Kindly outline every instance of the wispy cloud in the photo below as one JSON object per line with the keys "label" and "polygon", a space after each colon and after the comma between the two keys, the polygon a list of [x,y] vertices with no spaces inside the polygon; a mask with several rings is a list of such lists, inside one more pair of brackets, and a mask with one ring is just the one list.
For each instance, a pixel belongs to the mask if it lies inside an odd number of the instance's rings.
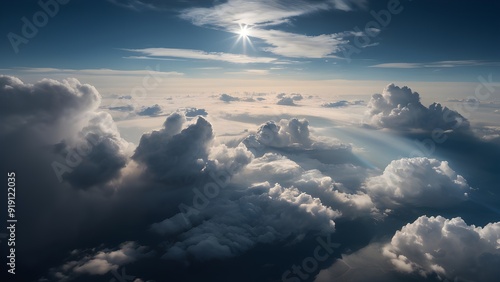
{"label": "wispy cloud", "polygon": [[286,32],[278,30],[272,30],[256,29],[252,31],[252,36],[262,39],[266,43],[271,46],[262,48],[265,51],[286,57],[299,58],[330,58],[337,57],[331,54],[340,51],[340,45],[347,42],[337,35],[333,34],[325,34],[317,36],[310,36]]}
{"label": "wispy cloud", "polygon": [[425,63],[406,63],[402,62],[394,63],[386,63],[369,66],[375,68],[393,68],[403,69],[426,68],[450,68],[463,67],[486,66],[500,66],[500,62],[491,62],[476,60],[459,60],[457,61],[441,61]]}
{"label": "wispy cloud", "polygon": [[267,75],[271,72],[269,70],[265,69],[247,69],[247,70],[232,72],[225,72],[225,74],[240,75],[259,75],[259,76],[263,75]]}
{"label": "wispy cloud", "polygon": [[[289,22],[293,18],[321,11],[337,9],[346,11],[350,10],[355,6],[361,6],[365,4],[365,0],[347,0],[313,1],[295,0],[259,1],[229,0],[228,1],[208,8],[197,7],[186,9],[181,13],[180,17],[190,21],[197,26],[204,26],[236,33],[238,32],[240,25],[247,25],[251,27],[250,37],[261,40],[267,45],[261,50],[285,57],[300,58],[317,58],[336,57],[332,55],[340,50],[340,45],[346,43],[342,34],[305,35],[277,30],[276,26]],[[269,26],[275,26],[275,29],[268,29]]]}
{"label": "wispy cloud", "polygon": [[153,74],[157,75],[170,76],[180,76],[184,75],[184,73],[172,71],[170,72],[166,72],[151,70],[124,70],[102,69],[83,69],[79,70],[75,69],[69,69],[47,68],[16,68],[15,70],[28,73],[59,74],[83,75],[87,75],[116,76],[141,76]]}
{"label": "wispy cloud", "polygon": [[139,53],[150,58],[182,58],[204,60],[222,61],[226,62],[243,64],[250,63],[271,63],[277,61],[277,58],[265,57],[253,57],[242,54],[237,54],[218,52],[207,52],[199,50],[187,49],[165,48],[146,48],[144,49],[124,49],[127,51]]}

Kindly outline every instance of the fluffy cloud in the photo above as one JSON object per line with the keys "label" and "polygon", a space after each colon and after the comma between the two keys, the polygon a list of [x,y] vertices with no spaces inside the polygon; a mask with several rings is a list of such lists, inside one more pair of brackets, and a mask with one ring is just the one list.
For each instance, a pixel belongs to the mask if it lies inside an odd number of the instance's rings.
{"label": "fluffy cloud", "polygon": [[450,168],[446,161],[439,161],[435,159],[421,158],[403,158],[403,159],[392,161],[385,169],[382,175],[369,178],[365,184],[368,194],[378,202],[387,207],[403,207],[409,205],[419,207],[444,207],[459,203],[467,199],[467,192],[469,192],[470,188],[465,179]]}
{"label": "fluffy cloud", "polygon": [[12,138],[20,138],[27,142],[38,142],[38,144],[24,144],[36,149],[40,145],[52,147],[52,167],[60,181],[64,180],[78,187],[104,183],[118,176],[120,171],[126,164],[128,142],[122,139],[110,115],[104,112],[98,112],[101,96],[94,87],[87,84],[81,84],[77,79],[71,79],[60,81],[45,79],[33,84],[26,84],[17,78],[6,76],[0,76],[0,94],[1,114],[0,137],[5,138],[4,143],[12,142]]}
{"label": "fluffy cloud", "polygon": [[188,117],[205,116],[209,115],[208,114],[205,109],[190,108],[186,108],[185,111],[185,116]]}
{"label": "fluffy cloud", "polygon": [[277,105],[296,106],[295,105],[294,100],[290,97],[284,97],[280,99],[277,103]]}
{"label": "fluffy cloud", "polygon": [[141,116],[156,116],[162,113],[162,109],[160,105],[156,104],[155,105],[141,109],[137,114]]}
{"label": "fluffy cloud", "polygon": [[263,145],[271,147],[276,147],[280,148],[285,147],[308,147],[312,145],[314,141],[310,138],[309,125],[308,120],[289,119],[291,120],[282,120],[277,123],[273,121],[270,121],[260,126],[260,127],[256,135],[251,135],[243,141],[247,147],[254,148],[259,148]]}
{"label": "fluffy cloud", "polygon": [[162,129],[142,136],[139,144],[132,158],[137,161],[145,165],[148,172],[157,180],[170,183],[177,183],[187,181],[196,180],[198,176],[206,165],[208,154],[208,146],[213,138],[212,126],[204,119],[199,117],[196,122],[183,129],[182,128],[186,120],[183,113],[179,112],[171,115],[167,118]]}
{"label": "fluffy cloud", "polygon": [[125,242],[115,249],[103,249],[99,251],[92,250],[73,250],[71,253],[72,258],[77,260],[71,260],[60,267],[51,269],[51,275],[61,281],[71,281],[82,274],[97,275],[103,275],[113,270],[117,270],[121,266],[128,264],[143,258],[150,257],[155,253],[151,251],[146,247],[141,246],[134,242]]}
{"label": "fluffy cloud", "polygon": [[277,95],[278,100],[277,105],[283,105],[292,106],[296,106],[295,101],[299,101],[303,99],[303,96],[300,94],[292,93],[294,94],[287,95],[284,93],[282,93]]}
{"label": "fluffy cloud", "polygon": [[[294,188],[285,188],[278,185],[271,186],[268,182],[241,190],[231,186],[226,189],[237,189],[236,192],[227,193],[227,190],[211,201],[207,207],[201,211],[204,220],[200,222],[196,217],[189,222],[195,226],[179,234],[174,234],[179,240],[164,254],[163,258],[179,260],[186,260],[190,257],[202,261],[217,258],[226,258],[241,254],[260,243],[270,243],[285,240],[301,240],[309,232],[331,232],[335,229],[333,220],[337,213],[330,208],[323,205],[319,199],[298,191]],[[179,221],[182,215],[177,215],[172,218],[156,225],[154,229],[175,232],[179,231],[172,222]],[[237,199],[229,200],[239,194]]]}
{"label": "fluffy cloud", "polygon": [[223,101],[228,103],[233,101],[237,101],[241,100],[237,97],[232,96],[224,93],[220,95],[219,100]]}
{"label": "fluffy cloud", "polygon": [[459,217],[451,219],[447,219],[440,216],[434,217],[421,216],[412,223],[405,226],[400,230],[396,232],[391,241],[384,249],[384,255],[389,258],[396,269],[406,273],[416,272],[423,276],[434,274],[441,278],[447,278],[456,281],[495,281],[500,273],[498,266],[500,262],[500,222],[490,223],[483,227],[477,227],[473,225],[468,225]]}
{"label": "fluffy cloud", "polygon": [[402,130],[416,129],[431,130],[437,129],[448,130],[467,130],[469,127],[469,122],[461,115],[457,112],[435,103],[431,105],[427,108],[420,103],[420,97],[418,93],[405,86],[401,88],[393,84],[389,84],[381,94],[374,94],[368,104],[368,115],[370,119],[370,123],[378,127]]}
{"label": "fluffy cloud", "polygon": [[71,79],[60,81],[45,79],[33,84],[26,84],[15,77],[1,75],[0,78],[0,117],[1,121],[0,130],[4,133],[15,134],[15,132],[28,131],[41,137],[40,142],[45,142],[49,143],[65,137],[66,132],[75,132],[69,128],[75,125],[79,128],[83,126],[87,113],[97,109],[101,99],[100,95],[94,87],[87,84],[81,84],[77,79]]}

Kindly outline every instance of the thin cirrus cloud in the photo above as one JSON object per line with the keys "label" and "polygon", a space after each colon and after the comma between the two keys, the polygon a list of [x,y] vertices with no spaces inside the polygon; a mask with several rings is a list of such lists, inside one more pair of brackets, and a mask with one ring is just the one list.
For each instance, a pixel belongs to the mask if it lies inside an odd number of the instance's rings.
{"label": "thin cirrus cloud", "polygon": [[267,46],[261,49],[279,56],[298,58],[316,58],[335,57],[331,55],[341,50],[340,46],[346,42],[340,34],[303,35],[274,29],[265,29],[269,26],[275,26],[289,22],[292,18],[316,12],[335,9],[347,11],[356,6],[362,6],[365,1],[314,1],[313,3],[304,1],[275,1],[271,2],[232,0],[209,8],[197,7],[184,10],[179,16],[199,26],[206,26],[231,32],[237,32],[240,25],[248,25],[251,29],[251,37],[262,40]]}
{"label": "thin cirrus cloud", "polygon": [[486,66],[500,66],[500,62],[489,62],[477,60],[459,60],[455,61],[441,61],[425,63],[409,63],[405,62],[387,63],[377,64],[368,67],[377,68],[385,68],[404,69],[427,68],[448,68],[463,67]]}
{"label": "thin cirrus cloud", "polygon": [[253,57],[241,54],[235,54],[220,52],[207,52],[199,50],[188,49],[166,48],[146,48],[142,49],[123,49],[131,52],[139,53],[149,58],[159,59],[168,58],[180,58],[191,59],[204,60],[221,61],[226,62],[243,64],[252,63],[272,63],[278,60],[276,58],[266,57]]}
{"label": "thin cirrus cloud", "polygon": [[83,69],[79,70],[75,69],[69,69],[47,68],[16,68],[23,72],[29,73],[33,73],[48,74],[46,73],[54,74],[77,75],[82,75],[99,76],[97,75],[106,76],[142,76],[154,74],[154,75],[169,76],[183,76],[184,73],[173,71],[169,72],[165,72],[152,70],[125,70],[103,69],[105,68],[97,69]]}

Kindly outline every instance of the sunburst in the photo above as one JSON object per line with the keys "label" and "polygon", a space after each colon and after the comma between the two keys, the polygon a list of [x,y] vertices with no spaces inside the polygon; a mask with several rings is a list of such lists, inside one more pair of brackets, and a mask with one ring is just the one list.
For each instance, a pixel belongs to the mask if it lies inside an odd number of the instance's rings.
{"label": "sunburst", "polygon": [[235,46],[241,40],[243,46],[243,50],[246,54],[246,46],[247,42],[253,49],[253,45],[250,38],[252,35],[252,29],[251,27],[247,25],[239,24],[239,28],[234,32],[239,35],[235,43]]}

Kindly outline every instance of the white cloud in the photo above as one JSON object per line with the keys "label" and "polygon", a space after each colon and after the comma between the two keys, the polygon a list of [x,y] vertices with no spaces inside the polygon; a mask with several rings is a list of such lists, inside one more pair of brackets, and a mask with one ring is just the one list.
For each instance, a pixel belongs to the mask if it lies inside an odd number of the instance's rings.
{"label": "white cloud", "polygon": [[273,30],[259,29],[255,28],[252,32],[252,36],[260,39],[267,43],[270,47],[264,47],[263,50],[281,56],[295,58],[336,58],[333,54],[341,50],[339,46],[347,42],[341,38],[341,36],[334,34],[325,34],[313,36],[298,34],[277,30]]}
{"label": "white cloud", "polygon": [[180,72],[165,72],[153,70],[124,70],[102,69],[83,69],[79,70],[75,69],[68,69],[46,68],[20,68],[19,70],[29,73],[57,74],[72,75],[102,76],[148,76],[152,75],[159,76],[183,76],[184,74]]}
{"label": "white cloud", "polygon": [[469,121],[457,112],[435,103],[429,106],[428,108],[421,104],[419,93],[413,91],[409,88],[405,86],[401,88],[393,84],[388,84],[381,94],[374,94],[368,104],[368,115],[371,124],[378,127],[402,130],[418,129],[425,130],[432,130],[436,129],[447,130],[469,130]]}
{"label": "white cloud", "polygon": [[72,253],[76,256],[77,260],[72,260],[57,268],[51,269],[52,272],[56,273],[65,278],[63,281],[69,281],[82,274],[99,275],[103,275],[112,270],[116,270],[121,266],[131,263],[139,259],[151,256],[153,253],[149,252],[148,248],[141,246],[134,242],[124,242],[116,250],[108,249],[103,249],[97,252],[94,250],[74,250]]}
{"label": "white cloud", "polygon": [[226,62],[242,64],[255,63],[272,63],[278,60],[276,58],[266,57],[253,57],[241,54],[237,54],[218,52],[207,52],[199,50],[186,49],[164,48],[146,48],[142,49],[124,49],[127,51],[139,53],[147,56],[150,58],[165,58],[163,57],[182,58],[204,60],[222,61]]}
{"label": "white cloud", "polygon": [[434,159],[422,158],[403,158],[403,159],[392,161],[385,169],[382,175],[369,178],[365,184],[367,192],[376,202],[381,203],[381,207],[397,207],[402,208],[408,205],[419,207],[446,207],[467,200],[467,194],[470,188],[465,179],[450,168],[446,161],[439,161]]}
{"label": "white cloud", "polygon": [[468,225],[459,217],[451,219],[447,219],[440,216],[434,217],[421,216],[412,223],[405,226],[400,230],[396,232],[391,241],[384,249],[384,255],[388,257],[397,270],[408,273],[415,272],[423,276],[433,273],[442,278],[447,278],[456,281],[495,281],[500,274],[499,264],[500,260],[500,222],[490,223],[483,227],[477,227],[473,225]]}
{"label": "white cloud", "polygon": [[486,66],[499,66],[500,64],[499,62],[492,62],[476,60],[458,60],[454,61],[440,61],[424,63],[411,63],[403,62],[389,63],[385,63],[369,66],[375,68],[390,68],[402,69],[425,68],[450,68],[463,67]]}
{"label": "white cloud", "polygon": [[305,1],[301,0],[287,1],[256,1],[231,0],[208,8],[191,8],[184,10],[181,14],[181,18],[191,21],[194,25],[208,26],[232,32],[237,33],[241,24],[250,26],[250,37],[262,40],[269,46],[262,50],[281,56],[295,58],[319,58],[334,57],[333,53],[340,51],[339,45],[346,43],[340,35],[333,34],[311,35],[305,35],[274,29],[265,29],[269,26],[275,26],[289,22],[292,18],[324,10],[338,9],[343,10],[351,10],[353,6],[362,6],[365,1],[340,0],[328,1]]}

